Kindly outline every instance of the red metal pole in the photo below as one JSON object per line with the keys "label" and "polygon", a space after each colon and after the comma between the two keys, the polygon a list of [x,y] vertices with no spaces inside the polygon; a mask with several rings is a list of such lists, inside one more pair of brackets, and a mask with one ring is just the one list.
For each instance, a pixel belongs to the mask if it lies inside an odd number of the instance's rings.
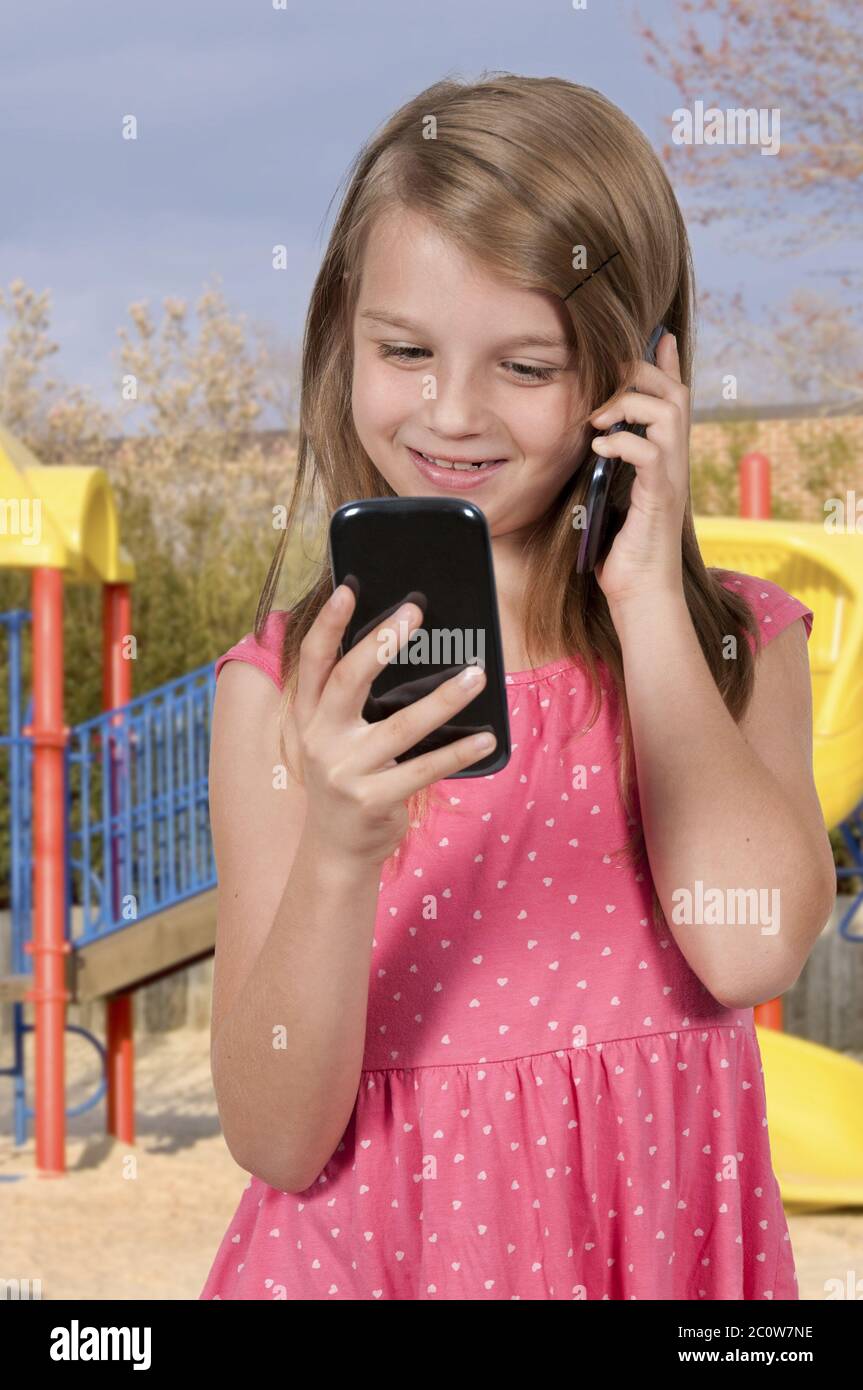
{"label": "red metal pole", "polygon": [[[769,458],[758,452],[751,452],[742,457],[740,465],[740,516],[749,519],[771,519],[771,483]],[[755,1006],[754,1017],[756,1025],[783,1030],[783,1005],[780,997]]]}
{"label": "red metal pole", "polygon": [[57,569],[35,568],[32,581],[32,638],[33,722],[23,730],[33,739],[33,888],[34,910],[33,941],[25,948],[33,955],[34,987],[24,996],[35,1005],[35,1108],[36,1166],[39,1177],[65,1176],[65,1009],[70,995],[65,986],[65,956],[70,949],[65,937],[65,902],[66,876],[64,750],[70,732],[63,720],[63,574]]}
{"label": "red metal pole", "polygon": [[[131,992],[107,998],[106,1006],[107,1100],[106,1131],[128,1145],[135,1142],[133,1004]],[[125,654],[123,645],[131,631],[131,596],[127,584],[106,584],[103,593],[103,708],[109,710],[125,705],[132,697],[131,663]],[[123,738],[108,739],[110,750],[110,798],[112,814],[117,814],[121,805],[121,779],[131,775],[130,767],[123,762]],[[112,902],[115,916],[119,915],[122,899],[120,840],[112,837],[110,863]],[[110,723],[122,727],[124,716],[119,713]],[[131,845],[127,845],[126,852],[131,855]]]}
{"label": "red metal pole", "polygon": [[771,480],[769,458],[758,452],[750,452],[742,457],[740,464],[740,517],[748,519],[771,519]]}
{"label": "red metal pole", "polygon": [[132,1020],[132,995],[127,993],[110,997],[106,1001],[107,1102],[106,1133],[114,1136],[125,1144],[135,1144],[134,1107],[134,1042]]}

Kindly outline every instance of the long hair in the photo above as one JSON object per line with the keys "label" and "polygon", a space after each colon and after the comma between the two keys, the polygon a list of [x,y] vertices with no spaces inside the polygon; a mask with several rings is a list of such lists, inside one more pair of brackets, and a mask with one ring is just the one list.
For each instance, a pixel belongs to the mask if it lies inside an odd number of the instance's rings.
{"label": "long hair", "polygon": [[[328,516],[346,500],[395,495],[360,445],[351,417],[352,329],[365,246],[379,215],[398,205],[422,214],[463,251],[516,287],[554,293],[567,303],[585,413],[579,424],[602,402],[629,385],[648,336],[660,320],[676,336],[683,383],[692,384],[694,280],[690,250],[682,213],[660,162],[636,124],[599,92],[555,77],[539,78],[502,73],[469,83],[447,78],[430,86],[397,110],[360,150],[349,171],[348,183],[311,296],[304,334],[297,467],[286,522],[258,604],[254,634],[260,636],[272,604],[292,526],[310,501]],[[647,856],[640,818],[634,816],[635,767],[620,645],[604,594],[592,574],[577,575],[575,564],[580,533],[572,527],[573,508],[584,504],[589,476],[589,443],[572,475],[526,539],[525,643],[530,662],[546,651],[565,653],[588,673],[593,700],[588,723],[572,735],[576,739],[594,724],[602,704],[605,666],[619,710],[619,789],[632,834],[615,853],[634,865]],[[699,551],[688,497],[682,527],[682,574],[686,603],[707,664],[729,712],[739,722],[751,698],[755,664],[744,631],[760,646],[760,630],[746,602],[705,567]],[[332,578],[323,570],[290,611],[282,646],[282,753],[289,767],[283,732],[296,687],[299,646],[332,591]],[[409,798],[409,833],[422,830],[436,784]],[[608,505],[625,511],[632,468],[618,468]],[[587,269],[573,270],[575,246],[587,248]],[[736,638],[737,659],[727,660],[722,645],[730,634]],[[660,927],[665,921],[654,886],[653,921]],[[573,285],[606,260],[602,270],[572,294]],[[383,868],[397,873],[401,845]]]}

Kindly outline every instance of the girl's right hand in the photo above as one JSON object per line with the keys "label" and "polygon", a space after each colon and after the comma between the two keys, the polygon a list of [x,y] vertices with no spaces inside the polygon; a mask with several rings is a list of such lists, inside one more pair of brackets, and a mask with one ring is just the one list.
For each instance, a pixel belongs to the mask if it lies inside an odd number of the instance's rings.
{"label": "girl's right hand", "polygon": [[301,778],[307,794],[306,825],[315,837],[359,861],[380,864],[398,847],[408,828],[407,801],[411,794],[436,781],[446,778],[488,755],[497,740],[480,748],[474,734],[398,764],[394,758],[443,725],[482,690],[486,677],[481,667],[468,666],[474,680],[466,683],[463,671],[422,698],[373,724],[361,716],[373,682],[381,670],[379,632],[405,622],[408,634],[423,621],[419,606],[408,603],[371,631],[342,658],[337,651],[356,600],[351,589],[341,584],[324,607],[301,643],[297,689],[290,713],[302,767]]}

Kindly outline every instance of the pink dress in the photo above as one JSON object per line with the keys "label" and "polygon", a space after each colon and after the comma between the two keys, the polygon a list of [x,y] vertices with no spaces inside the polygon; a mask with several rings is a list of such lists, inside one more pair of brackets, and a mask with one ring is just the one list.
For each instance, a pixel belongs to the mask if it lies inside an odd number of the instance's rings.
{"label": "pink dress", "polygon": [[[723,1008],[689,968],[670,931],[652,926],[650,867],[620,868],[609,855],[630,833],[616,786],[615,701],[606,670],[599,668],[608,697],[592,730],[562,755],[563,741],[588,719],[590,689],[579,665],[565,660],[506,676],[513,749],[507,768],[492,776],[438,782],[453,809],[432,808],[430,848],[410,851],[399,875],[381,887],[376,915],[363,1069],[354,1111],[339,1145],[315,1182],[302,1195],[282,1192],[251,1176],[199,1298],[302,1300],[727,1300],[798,1299],[793,1253],[769,1146],[762,1068],[752,1009]],[[721,580],[751,601],[766,642],[800,616],[810,633],[813,611],[771,582],[726,570]],[[219,659],[246,659],[278,682],[278,652],[285,614],[271,613],[261,646],[249,635]]]}

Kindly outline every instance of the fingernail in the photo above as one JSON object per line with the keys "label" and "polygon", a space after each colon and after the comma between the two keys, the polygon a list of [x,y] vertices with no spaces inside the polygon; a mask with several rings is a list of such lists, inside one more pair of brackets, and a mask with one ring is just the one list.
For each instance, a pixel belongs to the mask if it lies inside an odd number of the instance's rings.
{"label": "fingernail", "polygon": [[484,673],[482,668],[476,665],[470,665],[460,674],[459,679],[462,684],[469,685],[481,679]]}

